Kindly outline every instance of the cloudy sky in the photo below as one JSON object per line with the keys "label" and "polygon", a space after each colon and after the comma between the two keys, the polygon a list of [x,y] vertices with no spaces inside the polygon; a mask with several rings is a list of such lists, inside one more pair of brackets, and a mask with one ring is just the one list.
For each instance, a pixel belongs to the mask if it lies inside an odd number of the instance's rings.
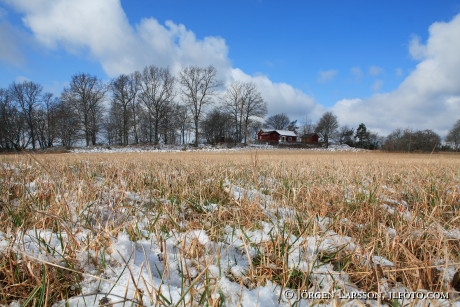
{"label": "cloudy sky", "polygon": [[403,1],[335,0],[307,1],[247,0],[0,0],[0,87],[6,87],[14,81],[31,80],[42,84],[47,91],[59,94],[73,74],[82,72],[96,75],[105,80],[141,69],[147,65],[167,66],[175,72],[188,65],[215,65],[223,82],[238,80],[255,82],[268,104],[269,115],[284,112],[292,119],[316,122],[324,111],[332,111],[338,116],[340,124],[355,127],[363,121],[369,129],[384,135],[397,128],[432,129],[444,136],[460,116],[460,0],[407,0]]}

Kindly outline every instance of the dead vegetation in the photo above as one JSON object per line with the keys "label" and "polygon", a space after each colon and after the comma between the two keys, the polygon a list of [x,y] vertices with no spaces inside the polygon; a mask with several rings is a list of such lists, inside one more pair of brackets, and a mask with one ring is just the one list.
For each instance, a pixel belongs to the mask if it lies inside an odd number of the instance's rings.
{"label": "dead vegetation", "polygon": [[[269,208],[264,197],[270,197],[276,204],[275,217],[291,212],[284,220],[281,231],[273,231],[269,240],[253,242],[247,237],[241,253],[246,253],[250,263],[244,276],[223,271],[228,278],[249,288],[265,285],[269,280],[283,288],[308,289],[315,285],[315,267],[328,263],[335,272],[348,273],[351,282],[364,291],[381,291],[383,281],[386,287],[403,286],[414,291],[421,289],[444,292],[452,291],[453,273],[460,265],[460,156],[447,154],[425,155],[366,153],[328,153],[301,151],[265,151],[225,153],[163,153],[22,155],[0,156],[0,242],[9,242],[0,246],[0,304],[8,304],[13,301],[35,305],[49,305],[81,294],[81,284],[85,277],[105,272],[110,263],[109,256],[116,253],[110,245],[120,233],[127,233],[132,241],[148,238],[161,242],[175,233],[183,233],[193,230],[205,230],[212,241],[219,242],[230,227],[246,232],[259,230],[274,218],[261,208]],[[180,246],[184,263],[193,263],[197,273],[184,270],[184,280],[190,288],[186,294],[213,307],[223,303],[224,297],[216,298],[216,282],[207,270],[212,261],[205,246],[197,240],[183,238]],[[327,252],[318,253],[308,269],[292,268],[289,258],[299,243],[294,239],[324,238],[331,233],[351,238],[357,249],[346,246]],[[256,197],[232,197],[228,182],[248,191],[259,191]],[[167,305],[168,299],[153,290],[147,295],[158,305]],[[394,265],[388,266],[376,262],[372,255],[382,256]],[[252,248],[256,250],[254,255],[247,251]],[[140,216],[146,220],[139,226]]]}

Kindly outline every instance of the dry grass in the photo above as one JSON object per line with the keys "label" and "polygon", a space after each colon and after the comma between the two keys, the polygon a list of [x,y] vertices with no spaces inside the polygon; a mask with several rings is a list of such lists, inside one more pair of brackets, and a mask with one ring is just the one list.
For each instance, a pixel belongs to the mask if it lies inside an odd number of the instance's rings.
{"label": "dry grass", "polygon": [[[253,151],[255,152],[211,153],[200,152],[166,153],[19,155],[0,156],[0,231],[9,237],[9,242],[21,242],[27,232],[48,229],[59,236],[62,248],[51,251],[45,239],[38,246],[44,253],[51,254],[52,258],[29,257],[13,243],[0,249],[0,304],[7,304],[14,300],[45,305],[79,294],[83,273],[77,254],[84,250],[92,268],[102,273],[107,264],[103,255],[113,253],[110,240],[122,232],[127,232],[133,241],[146,236],[138,229],[135,217],[141,213],[149,219],[148,232],[159,241],[172,231],[185,232],[196,229],[204,229],[212,240],[219,241],[228,226],[249,231],[259,229],[261,222],[271,220],[254,199],[233,199],[226,189],[226,182],[273,197],[279,207],[295,210],[296,216],[286,220],[282,233],[259,245],[260,255],[251,259],[251,267],[244,280],[233,279],[249,287],[265,284],[269,280],[284,287],[309,289],[311,273],[290,268],[287,261],[291,242],[285,238],[290,234],[301,237],[322,236],[328,231],[353,238],[359,250],[344,249],[328,254],[319,255],[317,262],[331,263],[335,269],[347,272],[353,282],[365,291],[378,291],[383,277],[392,285],[402,284],[412,290],[450,291],[448,281],[443,273],[447,267],[460,267],[460,240],[448,236],[448,230],[460,229],[460,155],[446,154],[325,153],[302,151]],[[212,278],[206,276],[207,260],[204,248],[196,241],[184,242],[183,260],[194,261],[205,287],[191,289],[191,294],[213,306],[221,304],[215,297]],[[396,265],[390,269],[368,261],[371,254],[383,256]],[[316,221],[327,216],[331,222],[327,230],[321,228]],[[184,273],[189,285],[195,285],[196,274]],[[212,203],[219,204],[218,211],[211,213],[203,208]],[[81,232],[87,233],[87,242],[77,239]],[[126,191],[137,194],[139,199],[130,198]]]}

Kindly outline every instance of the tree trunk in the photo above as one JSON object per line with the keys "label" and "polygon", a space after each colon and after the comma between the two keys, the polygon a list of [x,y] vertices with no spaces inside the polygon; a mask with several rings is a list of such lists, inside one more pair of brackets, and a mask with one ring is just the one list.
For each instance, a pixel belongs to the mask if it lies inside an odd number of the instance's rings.
{"label": "tree trunk", "polygon": [[199,125],[198,118],[199,117],[195,117],[195,121],[194,119],[195,125],[195,146],[198,147],[199,141],[199,130],[198,123]]}

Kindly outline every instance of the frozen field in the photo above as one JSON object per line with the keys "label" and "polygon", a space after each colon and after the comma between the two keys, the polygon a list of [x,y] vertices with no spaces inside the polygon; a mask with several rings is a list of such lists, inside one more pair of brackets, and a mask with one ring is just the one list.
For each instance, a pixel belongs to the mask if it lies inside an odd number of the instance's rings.
{"label": "frozen field", "polygon": [[0,156],[0,305],[21,306],[314,306],[460,306],[460,300],[454,275],[460,266],[460,156],[444,154],[425,155],[389,154],[352,150],[344,146],[321,150],[274,150],[268,147],[254,147],[238,150],[204,148],[198,151],[188,151],[181,148],[156,149],[142,148],[130,149],[95,148],[63,154]]}

